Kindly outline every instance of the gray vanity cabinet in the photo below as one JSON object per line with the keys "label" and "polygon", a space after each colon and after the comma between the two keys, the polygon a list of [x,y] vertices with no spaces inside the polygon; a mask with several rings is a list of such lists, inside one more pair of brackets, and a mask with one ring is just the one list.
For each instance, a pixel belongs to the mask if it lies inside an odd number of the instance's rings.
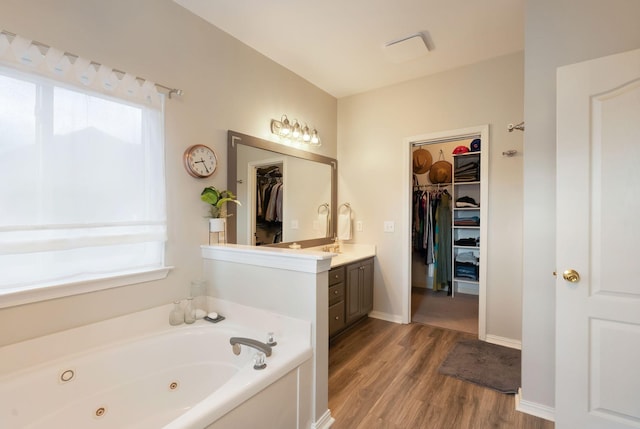
{"label": "gray vanity cabinet", "polygon": [[346,307],[345,322],[349,324],[356,321],[369,313],[373,307],[373,258],[371,258],[350,264],[346,266],[346,294],[345,301]]}
{"label": "gray vanity cabinet", "polygon": [[344,299],[345,295],[345,266],[340,266],[330,270],[329,275],[329,335],[330,337],[340,331],[345,327],[345,303]]}
{"label": "gray vanity cabinet", "polygon": [[333,268],[329,272],[329,338],[335,336],[368,314],[373,309],[373,257]]}

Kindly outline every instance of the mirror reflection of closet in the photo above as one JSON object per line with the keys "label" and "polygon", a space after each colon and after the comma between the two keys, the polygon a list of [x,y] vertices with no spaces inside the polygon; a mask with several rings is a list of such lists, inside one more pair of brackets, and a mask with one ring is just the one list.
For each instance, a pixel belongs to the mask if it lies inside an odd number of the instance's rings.
{"label": "mirror reflection of closet", "polygon": [[228,206],[227,230],[228,234],[227,242],[244,245],[255,245],[256,176],[255,169],[275,164],[282,164],[281,172],[284,191],[283,197],[281,242],[271,244],[272,238],[260,239],[261,246],[286,247],[295,241],[303,247],[312,247],[331,243],[334,233],[332,229],[336,222],[337,210],[331,210],[331,218],[329,222],[329,232],[319,226],[317,207],[326,203],[332,208],[337,207],[337,160],[292,147],[229,130],[228,135],[228,160],[227,181],[229,190],[236,194],[241,205],[232,204]]}
{"label": "mirror reflection of closet", "polygon": [[255,204],[253,207],[253,223],[252,228],[253,244],[258,245],[273,244],[282,242],[283,202],[284,197],[283,162],[271,164],[266,164],[254,167],[255,183]]}

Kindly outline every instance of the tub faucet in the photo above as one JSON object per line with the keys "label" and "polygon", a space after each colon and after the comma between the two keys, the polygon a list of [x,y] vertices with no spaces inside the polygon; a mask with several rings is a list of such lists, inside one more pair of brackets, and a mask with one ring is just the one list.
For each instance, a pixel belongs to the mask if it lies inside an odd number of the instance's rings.
{"label": "tub faucet", "polygon": [[264,353],[267,357],[271,356],[272,352],[272,348],[268,345],[259,341],[253,339],[240,337],[233,337],[230,339],[230,343],[233,347],[233,351],[236,355],[240,354],[240,345],[248,346],[253,348]]}

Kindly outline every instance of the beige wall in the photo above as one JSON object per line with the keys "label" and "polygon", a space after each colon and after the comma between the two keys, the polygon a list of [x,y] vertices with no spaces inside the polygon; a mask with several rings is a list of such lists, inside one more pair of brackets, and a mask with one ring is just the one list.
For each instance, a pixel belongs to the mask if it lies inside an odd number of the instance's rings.
{"label": "beige wall", "polygon": [[[286,114],[314,124],[320,132],[323,146],[316,152],[336,158],[336,129],[337,103],[336,99],[203,21],[169,0],[55,0],[3,0],[0,15],[1,28],[166,85],[183,89],[186,95],[166,102],[166,165],[168,221],[167,264],[176,267],[165,280],[0,310],[0,345],[167,303],[185,297],[190,279],[200,277],[202,266],[199,245],[207,242],[206,204],[199,202],[199,192],[207,185],[226,186],[226,131],[230,129],[268,139],[270,119]],[[200,180],[189,177],[182,167],[182,154],[187,146],[202,142],[214,148],[221,160],[219,169],[211,179]]]}
{"label": "beige wall", "polygon": [[553,408],[555,400],[555,281],[551,273],[556,270],[555,261],[555,197],[556,69],[561,66],[640,47],[640,26],[637,21],[640,14],[640,2],[633,0],[526,0],[525,21],[525,117],[526,121],[524,179],[524,238],[522,396],[525,401]]}
{"label": "beige wall", "polygon": [[[519,341],[521,329],[522,165],[522,132],[507,133],[507,124],[520,122],[523,117],[523,53],[517,53],[444,73],[341,99],[338,103],[339,202],[350,201],[355,220],[363,222],[363,231],[354,233],[354,242],[377,244],[377,262],[374,282],[374,311],[383,317],[398,321],[403,313],[402,288],[409,288],[402,280],[410,264],[400,259],[401,249],[409,243],[403,243],[400,231],[411,226],[402,215],[404,205],[411,205],[403,197],[403,172],[406,148],[403,139],[413,136],[486,124],[490,125],[490,170],[488,243],[487,334]],[[395,233],[383,233],[383,221],[395,221]],[[518,150],[518,156],[511,158],[503,157],[502,152],[510,149]]]}

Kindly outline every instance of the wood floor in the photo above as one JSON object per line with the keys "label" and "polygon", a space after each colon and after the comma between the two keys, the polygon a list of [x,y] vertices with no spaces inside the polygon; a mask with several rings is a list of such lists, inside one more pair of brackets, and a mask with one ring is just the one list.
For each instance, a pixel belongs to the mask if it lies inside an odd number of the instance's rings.
{"label": "wood floor", "polygon": [[447,295],[446,291],[441,291],[435,292],[432,290],[424,288],[412,288],[411,301],[412,321],[442,328],[465,332],[473,334],[477,337],[478,331],[478,320],[479,304],[477,295],[471,295],[460,293],[456,293],[454,298]]}
{"label": "wood floor", "polygon": [[515,411],[513,395],[507,395],[438,373],[439,366],[457,340],[476,337],[469,334],[415,323],[404,325],[369,318],[338,338],[331,344],[329,354],[329,408],[336,421],[331,429],[485,429],[489,428],[540,429],[553,429],[554,423]]}

